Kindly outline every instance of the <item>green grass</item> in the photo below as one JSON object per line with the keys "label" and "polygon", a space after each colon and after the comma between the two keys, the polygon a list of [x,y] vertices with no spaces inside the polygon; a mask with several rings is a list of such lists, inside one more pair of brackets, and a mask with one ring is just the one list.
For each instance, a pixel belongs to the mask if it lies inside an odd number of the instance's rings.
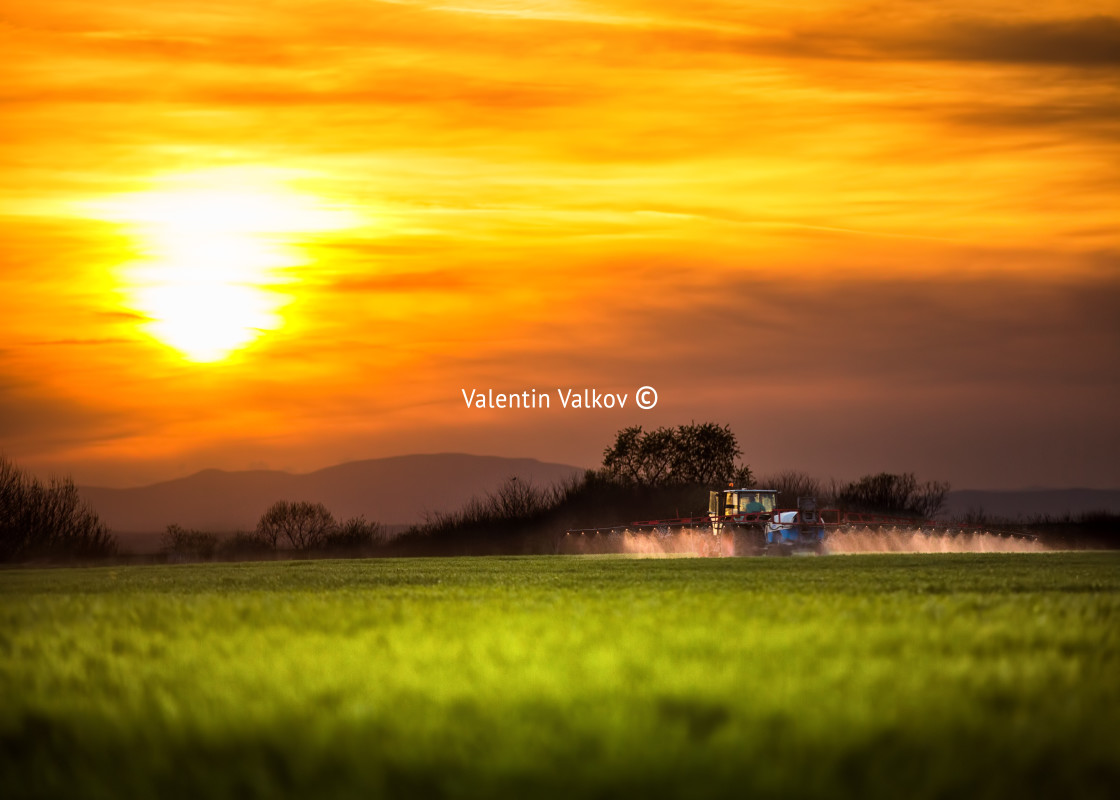
{"label": "green grass", "polygon": [[942,797],[1113,796],[1120,770],[1120,553],[1025,555],[899,555],[780,559],[635,559],[576,557],[331,561],[0,571],[0,797],[77,797],[587,796]]}

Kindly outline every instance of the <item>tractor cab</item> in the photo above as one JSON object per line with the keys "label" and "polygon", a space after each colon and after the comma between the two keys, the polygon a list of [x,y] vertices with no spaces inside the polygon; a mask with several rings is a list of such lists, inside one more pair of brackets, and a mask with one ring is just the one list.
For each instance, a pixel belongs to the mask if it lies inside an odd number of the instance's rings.
{"label": "tractor cab", "polygon": [[721,491],[710,491],[709,510],[710,515],[717,517],[733,517],[748,514],[756,515],[763,514],[769,514],[775,510],[777,491],[768,489],[726,489]]}

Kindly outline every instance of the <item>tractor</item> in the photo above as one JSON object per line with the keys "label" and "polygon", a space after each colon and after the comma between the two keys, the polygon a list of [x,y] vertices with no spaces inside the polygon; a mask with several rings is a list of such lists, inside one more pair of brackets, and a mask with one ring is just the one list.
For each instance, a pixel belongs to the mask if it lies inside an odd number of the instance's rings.
{"label": "tractor", "polygon": [[817,510],[816,499],[811,497],[798,498],[797,509],[777,509],[777,491],[769,489],[731,489],[709,492],[709,518],[715,535],[731,535],[735,554],[752,554],[791,555],[795,553],[816,553],[821,551],[825,537],[826,528]]}

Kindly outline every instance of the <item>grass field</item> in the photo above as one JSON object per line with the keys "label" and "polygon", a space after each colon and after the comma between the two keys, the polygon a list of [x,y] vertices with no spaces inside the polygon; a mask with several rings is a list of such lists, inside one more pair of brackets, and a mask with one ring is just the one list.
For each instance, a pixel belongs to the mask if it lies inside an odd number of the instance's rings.
{"label": "grass field", "polygon": [[569,557],[327,561],[0,571],[0,793],[4,797],[571,797],[1113,797],[1120,778],[1120,553],[844,556],[792,559],[656,559]]}

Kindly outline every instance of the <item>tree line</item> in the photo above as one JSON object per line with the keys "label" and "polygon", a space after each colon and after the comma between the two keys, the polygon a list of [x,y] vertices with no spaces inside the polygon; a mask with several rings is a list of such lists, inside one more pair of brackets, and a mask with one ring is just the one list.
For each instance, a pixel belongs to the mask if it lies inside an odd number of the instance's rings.
{"label": "tree line", "polygon": [[[53,478],[45,482],[31,476],[6,457],[0,456],[0,564],[40,559],[54,561],[107,558],[117,554],[117,539],[88,503],[83,500],[71,477]],[[176,524],[168,525],[162,537],[161,550],[171,560],[258,556],[284,549],[305,553],[364,554],[386,541],[386,531],[382,525],[359,516],[339,522],[322,503],[277,501],[262,514],[255,528],[223,538],[216,533],[183,528]]]}
{"label": "tree line", "polygon": [[[798,496],[815,496],[821,504],[854,511],[873,511],[930,518],[942,508],[950,485],[940,481],[919,482],[913,473],[867,475],[852,482],[824,484],[803,472],[788,471],[757,478],[749,465],[738,460],[743,453],[729,424],[695,423],[645,430],[640,426],[623,427],[604,451],[601,467],[556,487],[541,489],[514,479],[458,511],[434,515],[408,532],[405,538],[455,537],[460,531],[515,531],[556,524],[612,524],[634,518],[684,515],[686,511],[700,513],[707,509],[707,491],[732,484],[739,488],[766,488],[778,490],[778,506],[795,508]],[[107,527],[80,497],[72,479],[53,479],[45,484],[23,473],[10,460],[0,457],[0,562],[47,558],[96,558],[114,555],[117,543]],[[162,549],[169,559],[193,559],[254,557],[276,552],[362,554],[381,549],[390,542],[383,525],[357,517],[339,522],[322,503],[278,501],[263,512],[254,529],[226,536],[169,525],[163,535]]]}
{"label": "tree line", "polygon": [[888,513],[928,518],[937,514],[943,506],[950,488],[948,482],[936,481],[919,482],[914,473],[883,473],[867,475],[850,482],[825,484],[803,472],[787,470],[757,479],[749,465],[736,462],[742,452],[729,425],[691,423],[673,428],[662,427],[647,432],[640,426],[627,427],[617,432],[614,444],[605,449],[600,476],[608,481],[623,485],[666,487],[693,485],[713,488],[732,484],[738,488],[765,488],[778,490],[778,506],[794,509],[798,497],[814,496],[823,504],[833,505],[843,510]]}
{"label": "tree line", "polygon": [[362,515],[339,522],[323,503],[278,501],[263,513],[253,531],[241,531],[223,540],[214,533],[182,528],[175,524],[168,525],[163,537],[161,551],[172,560],[210,559],[216,556],[231,557],[262,556],[282,550],[289,550],[307,554],[318,552],[341,554],[364,554],[385,540],[385,529],[380,523],[367,521]]}

